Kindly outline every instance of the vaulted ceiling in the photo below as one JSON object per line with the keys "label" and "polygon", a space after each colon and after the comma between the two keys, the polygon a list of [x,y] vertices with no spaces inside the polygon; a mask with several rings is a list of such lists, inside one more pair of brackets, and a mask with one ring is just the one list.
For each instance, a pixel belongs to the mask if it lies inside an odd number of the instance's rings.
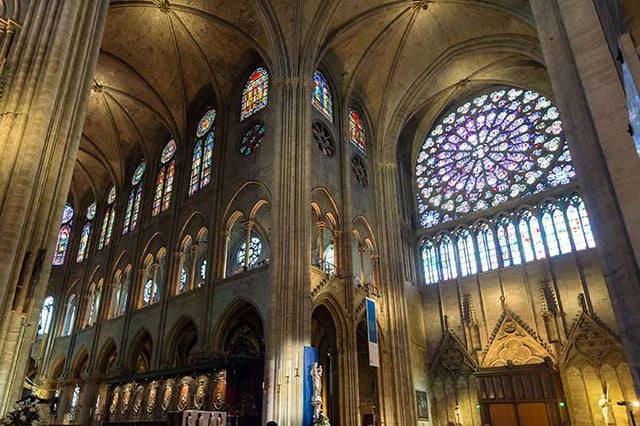
{"label": "vaulted ceiling", "polygon": [[332,82],[337,100],[353,99],[362,107],[373,130],[378,158],[393,158],[399,133],[410,119],[423,134],[438,113],[452,101],[465,97],[482,86],[504,83],[527,86],[549,94],[550,87],[544,67],[528,0],[146,0],[112,0],[110,6],[71,190],[81,205],[102,200],[111,183],[125,188],[134,162],[142,156],[153,162],[169,137],[175,137],[179,147],[189,137],[196,113],[208,102],[216,105],[222,113],[220,120],[235,120],[243,76],[258,63],[264,63],[275,78],[306,76],[310,79],[314,69],[320,65]]}

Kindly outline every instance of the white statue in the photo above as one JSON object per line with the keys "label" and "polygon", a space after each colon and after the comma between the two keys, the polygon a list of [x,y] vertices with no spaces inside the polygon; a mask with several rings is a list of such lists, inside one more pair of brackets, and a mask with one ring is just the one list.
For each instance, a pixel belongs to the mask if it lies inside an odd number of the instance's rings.
{"label": "white statue", "polygon": [[608,426],[615,425],[615,421],[613,417],[613,414],[611,410],[611,406],[609,398],[608,399],[607,394],[603,393],[600,398],[598,404],[601,409],[605,425]]}
{"label": "white statue", "polygon": [[322,404],[322,372],[323,374],[322,366],[315,361],[312,366],[310,374],[312,378],[312,386],[311,404],[314,409],[314,418],[319,417]]}
{"label": "white statue", "polygon": [[455,421],[456,426],[462,426],[462,418],[461,411],[459,405],[456,405],[454,411],[454,415]]}

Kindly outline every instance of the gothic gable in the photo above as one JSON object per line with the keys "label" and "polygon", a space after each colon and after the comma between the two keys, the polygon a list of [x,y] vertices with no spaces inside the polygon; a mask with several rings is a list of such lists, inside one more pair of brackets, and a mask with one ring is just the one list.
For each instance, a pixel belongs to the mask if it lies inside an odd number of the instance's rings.
{"label": "gothic gable", "polygon": [[578,366],[589,364],[596,368],[598,368],[606,362],[614,364],[625,361],[623,349],[618,337],[603,323],[596,317],[591,315],[587,312],[583,311],[574,324],[571,331],[567,342],[562,353],[561,360],[563,364],[572,364]]}
{"label": "gothic gable", "polygon": [[447,330],[444,335],[435,356],[432,361],[430,375],[434,377],[438,376],[456,378],[460,376],[468,376],[477,370],[477,363],[470,355],[462,342],[451,330]]}
{"label": "gothic gable", "polygon": [[497,367],[515,365],[538,364],[554,358],[547,344],[540,339],[533,329],[526,324],[518,315],[503,306],[503,312],[497,323],[491,336],[488,344],[483,354],[481,364],[482,368]]}

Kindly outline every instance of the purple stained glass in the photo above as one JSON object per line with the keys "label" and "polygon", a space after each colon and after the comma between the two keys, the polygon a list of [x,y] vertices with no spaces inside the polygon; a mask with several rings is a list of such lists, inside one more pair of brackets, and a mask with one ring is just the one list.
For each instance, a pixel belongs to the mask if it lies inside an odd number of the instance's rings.
{"label": "purple stained glass", "polygon": [[446,115],[433,128],[425,140],[416,160],[417,199],[423,228],[456,219],[469,212],[475,212],[500,205],[511,199],[527,197],[553,187],[570,183],[575,177],[575,173],[557,109],[548,99],[536,92],[515,88],[505,88],[480,96],[461,105]]}
{"label": "purple stained glass", "polygon": [[171,139],[166,145],[163,150],[161,156],[161,164],[164,164],[168,162],[174,155],[176,151],[176,145],[175,140]]}
{"label": "purple stained glass", "polygon": [[137,185],[141,180],[146,166],[144,161],[142,161],[136,169],[133,175],[132,180],[132,185]]}

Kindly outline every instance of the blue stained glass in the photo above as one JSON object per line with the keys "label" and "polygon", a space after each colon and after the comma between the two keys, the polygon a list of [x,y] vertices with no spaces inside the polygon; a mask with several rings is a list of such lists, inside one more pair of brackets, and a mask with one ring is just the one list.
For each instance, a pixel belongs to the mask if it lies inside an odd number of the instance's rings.
{"label": "blue stained glass", "polygon": [[[418,190],[417,197],[423,228],[458,218],[469,211],[473,212],[500,205],[514,198],[527,197],[553,187],[571,182],[575,177],[557,108],[536,92],[515,88],[509,88],[494,91],[464,103],[446,115],[435,125],[423,144],[416,161],[416,180],[422,183],[420,188],[428,187],[433,189],[427,196]],[[473,192],[479,193],[474,199],[484,201],[460,205],[469,201]],[[432,194],[442,194],[435,204]],[[462,199],[457,198],[460,193],[466,193],[466,197]],[[474,180],[467,179],[467,175],[474,175]]]}
{"label": "blue stained glass", "polygon": [[319,111],[331,122],[333,121],[332,108],[332,98],[329,86],[324,76],[320,71],[316,71],[313,76],[314,86],[314,90],[312,96],[312,105]]}

